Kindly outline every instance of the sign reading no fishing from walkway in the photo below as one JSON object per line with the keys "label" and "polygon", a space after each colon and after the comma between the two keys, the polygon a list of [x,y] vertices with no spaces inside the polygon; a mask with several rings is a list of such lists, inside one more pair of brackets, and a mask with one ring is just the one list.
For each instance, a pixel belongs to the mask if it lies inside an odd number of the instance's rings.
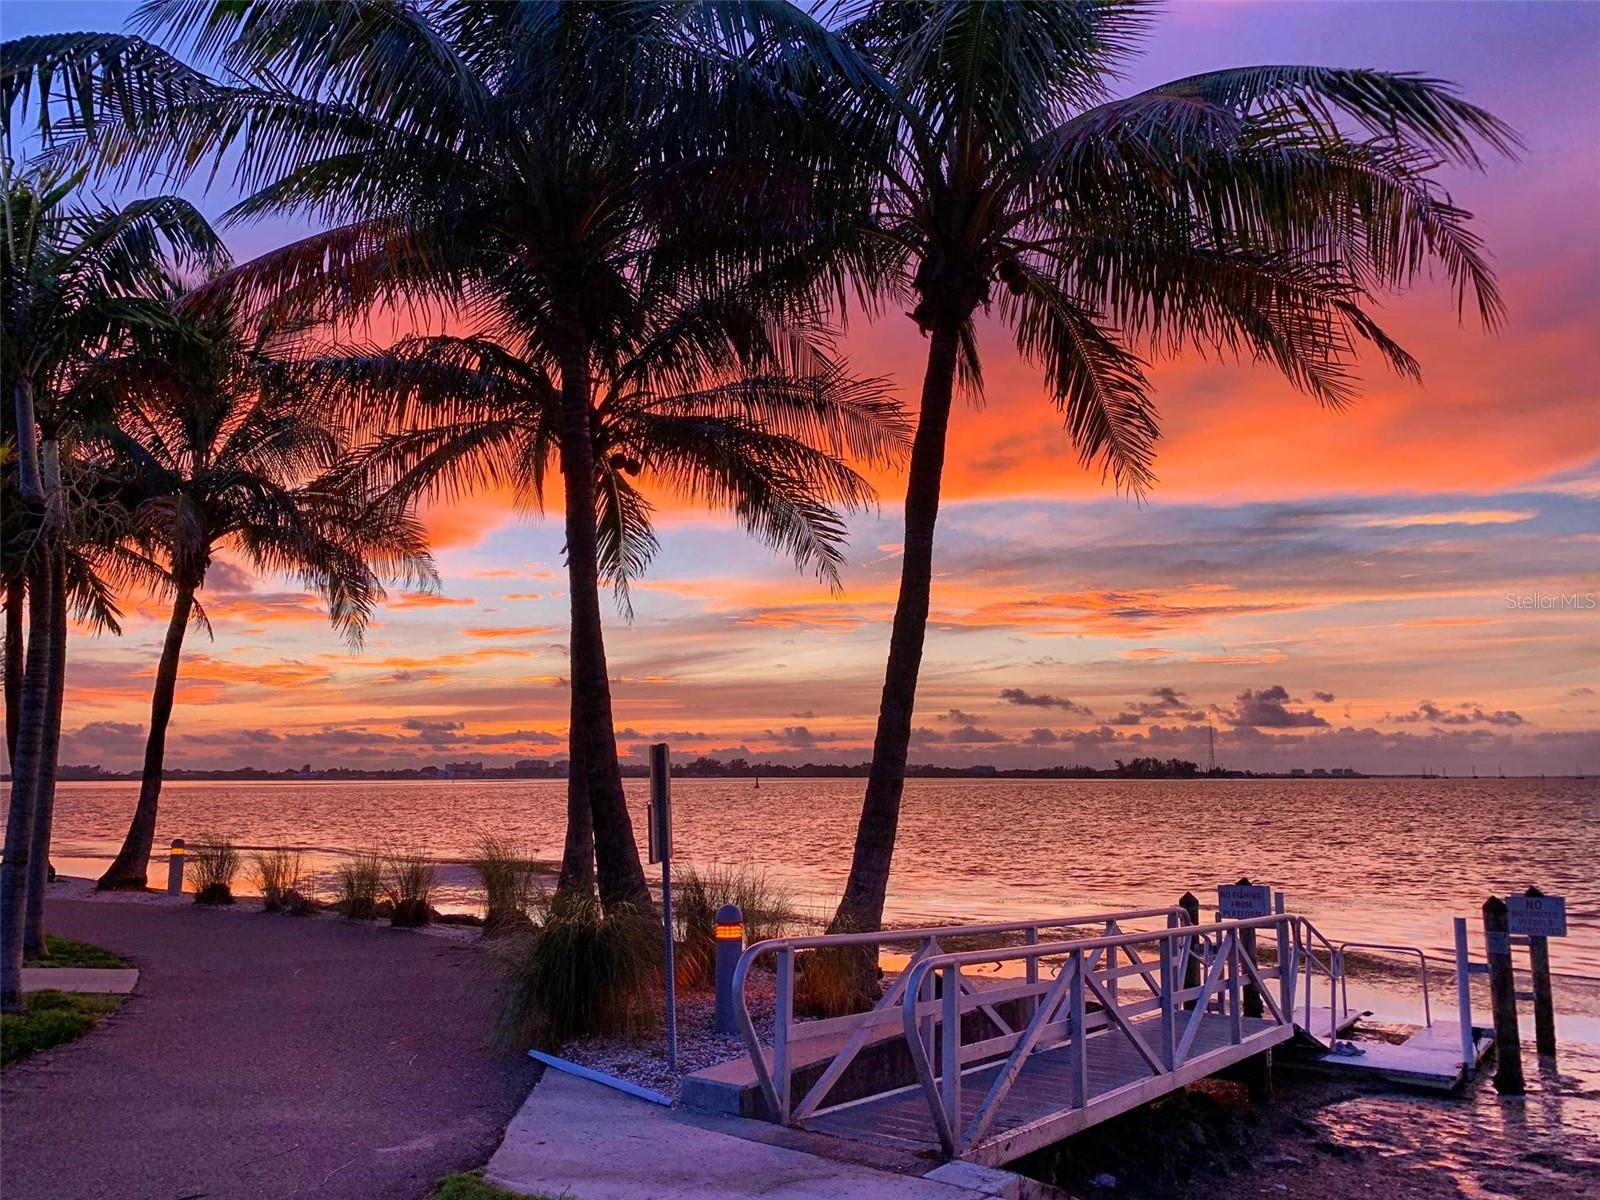
{"label": "sign reading no fishing from walkway", "polygon": [[1271,915],[1271,889],[1266,886],[1236,885],[1218,886],[1218,912],[1222,920],[1245,920]]}

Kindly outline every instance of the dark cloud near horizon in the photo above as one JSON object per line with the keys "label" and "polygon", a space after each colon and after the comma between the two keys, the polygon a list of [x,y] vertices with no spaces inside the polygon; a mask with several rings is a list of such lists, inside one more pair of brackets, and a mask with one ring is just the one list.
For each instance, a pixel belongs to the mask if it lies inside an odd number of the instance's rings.
{"label": "dark cloud near horizon", "polygon": [[1049,693],[1030,693],[1020,687],[1010,687],[1000,690],[999,698],[1008,704],[1027,707],[1058,708],[1084,716],[1094,716],[1091,709],[1066,697],[1059,697]]}
{"label": "dark cloud near horizon", "polygon": [[1236,696],[1234,709],[1222,713],[1224,721],[1236,726],[1255,728],[1328,728],[1330,723],[1310,708],[1291,710],[1286,706],[1302,702],[1292,698],[1284,686],[1275,684],[1258,690],[1245,689]]}
{"label": "dark cloud near horizon", "polygon": [[1512,727],[1526,724],[1525,717],[1513,710],[1486,710],[1481,705],[1471,702],[1461,702],[1452,709],[1446,710],[1428,700],[1421,700],[1413,712],[1395,715],[1389,718],[1400,723],[1426,723],[1451,726],[1466,726],[1478,724]]}

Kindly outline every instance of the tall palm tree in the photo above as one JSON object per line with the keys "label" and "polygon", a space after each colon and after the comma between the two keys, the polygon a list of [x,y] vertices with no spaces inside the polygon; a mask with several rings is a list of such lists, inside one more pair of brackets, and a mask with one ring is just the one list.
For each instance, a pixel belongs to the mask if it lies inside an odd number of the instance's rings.
{"label": "tall palm tree", "polygon": [[786,253],[793,282],[792,230],[811,202],[813,143],[792,123],[783,138],[752,144],[742,132],[799,110],[794,97],[769,76],[745,71],[742,44],[765,37],[793,14],[786,5],[647,3],[480,4],[449,0],[417,5],[361,0],[332,5],[245,5],[156,0],[141,10],[141,28],[170,37],[238,82],[220,84],[141,38],[98,34],[18,39],[0,84],[8,96],[37,96],[41,132],[53,145],[86,149],[115,177],[185,176],[229,161],[247,198],[230,213],[237,219],[284,213],[307,215],[330,228],[242,267],[222,285],[283,310],[332,316],[384,305],[437,305],[466,315],[468,326],[495,333],[509,303],[524,330],[536,316],[561,400],[561,450],[571,602],[572,804],[587,804],[595,827],[598,884],[604,902],[650,903],[619,770],[595,581],[601,573],[592,441],[593,381],[641,308],[638,264],[648,254],[659,293],[691,295]]}
{"label": "tall palm tree", "polygon": [[114,415],[109,425],[90,431],[90,455],[122,491],[130,544],[163,565],[172,606],[155,679],[138,802],[122,847],[97,886],[144,888],[157,818],[166,745],[185,634],[192,623],[210,629],[200,595],[219,547],[263,573],[295,575],[327,597],[331,621],[355,645],[372,608],[384,596],[380,578],[397,578],[415,587],[435,580],[420,526],[407,508],[392,497],[351,491],[331,482],[341,465],[344,440],[315,396],[298,386],[286,355],[302,331],[246,321],[235,306],[221,305],[180,320],[171,333],[141,352],[110,357],[97,364],[81,386],[107,395]]}
{"label": "tall palm tree", "polygon": [[[732,512],[745,529],[837,588],[845,529],[836,511],[867,504],[872,489],[843,459],[884,464],[897,458],[904,443],[904,421],[877,381],[853,379],[831,357],[814,332],[782,327],[767,319],[750,291],[691,301],[654,292],[646,278],[639,310],[627,337],[594,353],[591,408],[583,427],[592,474],[589,488],[574,488],[559,362],[550,345],[549,330],[536,311],[516,336],[432,336],[407,339],[387,350],[314,359],[307,367],[332,396],[360,417],[380,416],[379,433],[354,461],[365,482],[409,499],[426,492],[457,494],[485,484],[511,488],[523,506],[542,511],[547,477],[560,472],[564,491],[592,494],[596,571],[575,571],[569,546],[569,586],[584,589],[597,609],[600,585],[610,583],[625,617],[632,618],[628,588],[658,550],[647,489]],[[569,815],[560,884],[563,889],[592,888],[594,837],[582,791],[575,791]],[[574,682],[574,721],[583,720]],[[592,752],[575,737],[574,753]]]}
{"label": "tall palm tree", "polygon": [[1418,366],[1372,319],[1372,304],[1436,263],[1491,327],[1502,306],[1468,213],[1449,202],[1433,175],[1444,164],[1480,166],[1479,146],[1509,154],[1516,138],[1505,125],[1439,80],[1413,75],[1304,66],[1263,66],[1208,72],[1120,98],[1112,93],[1119,67],[1135,52],[1157,6],[1137,0],[1045,4],[1011,0],[844,4],[836,38],[861,56],[853,77],[865,150],[877,155],[877,198],[865,230],[892,264],[883,289],[909,298],[928,347],[906,497],[902,572],[867,788],[838,927],[878,928],[889,879],[929,609],[934,537],[953,398],[959,390],[982,391],[977,315],[997,316],[1021,357],[1038,368],[1082,460],[1137,496],[1153,483],[1152,459],[1159,428],[1146,369],[1148,358],[1195,349],[1269,363],[1321,403],[1340,408],[1358,395],[1352,368],[1363,346],[1407,376]]}
{"label": "tall palm tree", "polygon": [[49,816],[64,683],[70,511],[68,449],[77,419],[75,385],[91,357],[140,336],[166,319],[155,292],[170,268],[219,263],[223,248],[195,208],[174,196],[154,197],[115,209],[74,199],[84,175],[33,166],[14,166],[9,139],[12,96],[7,90],[0,249],[0,392],[12,409],[10,428],[15,454],[15,484],[23,516],[24,566],[29,628],[18,702],[19,715],[0,884],[0,1008],[20,1007],[20,967],[31,877],[42,878],[50,831]]}

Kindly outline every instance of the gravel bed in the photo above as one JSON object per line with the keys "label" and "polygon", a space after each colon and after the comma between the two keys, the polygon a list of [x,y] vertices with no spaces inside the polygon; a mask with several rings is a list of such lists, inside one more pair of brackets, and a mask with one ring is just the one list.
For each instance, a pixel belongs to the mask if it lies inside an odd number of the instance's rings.
{"label": "gravel bed", "polygon": [[[630,1038],[621,1037],[587,1038],[570,1042],[561,1049],[560,1056],[596,1071],[609,1074],[666,1095],[677,1105],[681,1099],[681,1077],[744,1055],[744,1042],[736,1035],[720,1035],[715,1032],[715,994],[697,991],[677,994],[678,1070],[675,1074],[668,1068],[664,1026]],[[746,987],[752,1017],[763,1038],[769,1036],[776,1002],[772,978],[753,973]]]}

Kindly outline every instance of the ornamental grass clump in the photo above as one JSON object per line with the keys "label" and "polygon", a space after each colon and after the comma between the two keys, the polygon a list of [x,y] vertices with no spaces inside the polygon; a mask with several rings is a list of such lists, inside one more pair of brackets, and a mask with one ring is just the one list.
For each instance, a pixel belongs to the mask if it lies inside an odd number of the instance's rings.
{"label": "ornamental grass clump", "polygon": [[470,863],[479,876],[485,893],[486,909],[484,924],[485,935],[493,937],[529,929],[532,924],[530,910],[538,894],[536,866],[520,847],[497,835],[489,834],[481,838]]}
{"label": "ornamental grass clump", "polygon": [[301,854],[285,845],[255,852],[251,857],[251,871],[254,882],[262,897],[264,911],[283,912],[298,895],[301,882]]}
{"label": "ornamental grass clump", "polygon": [[346,917],[355,920],[373,920],[383,879],[384,857],[378,850],[368,850],[347,855],[334,870],[335,901],[333,906]]}
{"label": "ornamental grass clump", "polygon": [[673,911],[679,948],[676,957],[678,985],[691,988],[709,988],[715,983],[715,927],[717,911],[729,903],[739,906],[743,916],[746,945],[782,935],[796,922],[798,912],[792,899],[772,884],[764,872],[749,866],[713,865],[705,868],[693,867],[674,874]]}
{"label": "ornamental grass clump", "polygon": [[528,935],[502,941],[507,980],[498,1032],[503,1043],[510,1046],[540,1045],[554,1049],[575,1038],[593,1035],[635,1033],[653,1021],[661,982],[660,926],[630,906],[616,905],[605,911],[593,895],[559,893],[535,898],[537,925]]}
{"label": "ornamental grass clump", "polygon": [[187,854],[196,889],[196,902],[203,904],[225,905],[234,903],[232,884],[242,865],[240,854],[229,839],[210,833],[188,847]]}
{"label": "ornamental grass clump", "polygon": [[430,901],[437,877],[437,866],[426,852],[419,850],[391,852],[384,856],[382,875],[382,891],[391,908],[390,919],[393,927],[419,927],[427,924],[432,916]]}

